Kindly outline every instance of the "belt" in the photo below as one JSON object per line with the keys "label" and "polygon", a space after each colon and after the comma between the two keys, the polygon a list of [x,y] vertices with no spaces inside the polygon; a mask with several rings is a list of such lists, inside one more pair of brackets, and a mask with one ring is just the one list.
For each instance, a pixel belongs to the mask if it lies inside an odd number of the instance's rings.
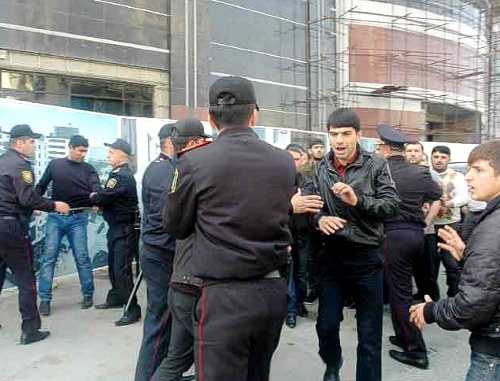
{"label": "belt", "polygon": [[272,271],[267,274],[262,277],[264,278],[281,278],[280,274],[278,270],[274,270]]}

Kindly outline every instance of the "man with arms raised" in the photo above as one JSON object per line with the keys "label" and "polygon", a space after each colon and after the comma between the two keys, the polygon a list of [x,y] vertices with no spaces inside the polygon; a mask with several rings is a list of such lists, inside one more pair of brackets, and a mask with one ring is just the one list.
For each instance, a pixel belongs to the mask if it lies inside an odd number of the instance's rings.
{"label": "man with arms raised", "polygon": [[466,175],[466,179],[471,196],[474,200],[487,202],[486,208],[481,215],[466,247],[453,227],[447,226],[437,233],[443,241],[439,246],[451,253],[455,259],[464,262],[456,294],[452,297],[434,302],[426,295],[426,302],[410,307],[410,318],[419,328],[435,322],[442,328],[448,330],[469,329],[472,333],[469,341],[472,349],[471,362],[466,381],[491,381],[500,379],[500,237],[498,230],[500,223],[500,141],[492,141],[477,146],[471,153],[468,160],[470,169]]}

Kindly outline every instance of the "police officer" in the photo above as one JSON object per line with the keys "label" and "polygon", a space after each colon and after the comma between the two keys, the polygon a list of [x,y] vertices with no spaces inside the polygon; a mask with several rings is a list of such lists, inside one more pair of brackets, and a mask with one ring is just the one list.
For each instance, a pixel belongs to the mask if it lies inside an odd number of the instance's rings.
{"label": "police officer", "polygon": [[414,265],[423,260],[425,219],[422,207],[424,202],[432,202],[440,199],[442,191],[438,184],[434,181],[427,168],[413,165],[405,159],[405,144],[412,142],[404,134],[387,125],[380,125],[377,130],[383,143],[379,145],[380,154],[387,158],[391,174],[401,201],[399,213],[388,218],[386,222],[386,273],[388,278],[391,313],[395,336],[390,336],[391,343],[402,348],[404,352],[389,350],[390,357],[398,361],[419,368],[428,368],[428,362],[425,343],[419,329],[409,321],[409,309],[412,303],[412,276]]}
{"label": "police officer", "polygon": [[36,303],[37,297],[31,245],[28,235],[29,225],[33,210],[54,211],[61,213],[69,213],[69,206],[63,202],[49,200],[42,197],[37,193],[34,187],[34,176],[31,164],[28,159],[34,155],[35,149],[35,142],[41,135],[33,132],[29,125],[15,125],[10,132],[10,148],[0,158],[1,175],[0,180],[0,258],[11,270],[19,290],[19,308],[22,318],[22,331],[20,344],[24,345],[45,339],[51,333],[47,331],[40,331],[41,323],[39,312]]}
{"label": "police officer", "polygon": [[[138,199],[135,179],[128,163],[128,158],[132,153],[130,144],[122,139],[118,139],[113,143],[104,145],[109,147],[108,162],[113,168],[109,176],[104,189],[97,192],[93,192],[90,196],[92,202],[103,209],[103,215],[109,226],[107,234],[108,246],[108,256],[109,276],[112,288],[108,293],[105,303],[96,306],[97,309],[121,308],[126,304],[133,288],[132,261],[136,256],[137,248],[135,233],[135,224],[138,208]],[[141,311],[135,296],[128,310],[114,325],[120,326],[131,324],[139,320],[141,316]]]}
{"label": "police officer", "polygon": [[252,130],[257,121],[258,108],[252,83],[242,77],[223,77],[212,84],[209,93],[210,109],[210,123],[220,134],[212,144],[184,154],[179,161],[177,180],[174,180],[173,191],[167,198],[164,222],[166,230],[176,238],[184,239],[193,234],[192,273],[203,280],[202,291],[195,308],[195,347],[197,351],[197,377],[206,381],[268,380],[272,355],[276,349],[286,312],[286,282],[279,277],[278,269],[285,265],[291,239],[288,223],[291,199],[294,193],[295,173],[294,163],[289,154],[262,141]]}
{"label": "police officer", "polygon": [[142,235],[143,246],[140,255],[140,263],[147,287],[147,307],[143,330],[143,338],[136,368],[135,381],[149,381],[160,363],[167,355],[170,338],[171,321],[168,305],[168,293],[175,249],[175,240],[168,235],[162,228],[162,214],[165,194],[171,189],[175,169],[174,156],[171,134],[173,124],[166,124],[160,130],[158,136],[160,141],[161,153],[145,170],[142,181],[142,200],[143,204]]}

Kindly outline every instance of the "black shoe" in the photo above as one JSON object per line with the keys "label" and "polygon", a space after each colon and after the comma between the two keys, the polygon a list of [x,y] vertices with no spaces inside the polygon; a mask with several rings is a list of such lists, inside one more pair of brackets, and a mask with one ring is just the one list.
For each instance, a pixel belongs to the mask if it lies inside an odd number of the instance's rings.
{"label": "black shoe", "polygon": [[308,295],[307,295],[305,299],[305,303],[311,304],[315,302],[318,299],[319,295],[318,291],[315,289],[311,289]]}
{"label": "black shoe", "polygon": [[295,328],[296,324],[296,316],[292,315],[288,315],[286,319],[286,325],[290,328]]}
{"label": "black shoe", "polygon": [[41,315],[45,316],[49,316],[51,313],[51,306],[50,301],[41,301],[39,307],[39,311]]}
{"label": "black shoe", "polygon": [[95,306],[96,309],[110,309],[121,308],[124,306],[120,304],[113,304],[106,302]]}
{"label": "black shoe", "polygon": [[179,381],[196,381],[195,375],[189,375],[187,376],[182,376]]}
{"label": "black shoe", "polygon": [[426,353],[405,352],[401,352],[393,350],[389,350],[389,355],[395,360],[408,365],[421,369],[427,369],[429,365],[428,359]]}
{"label": "black shoe", "polygon": [[392,335],[388,337],[390,338],[389,339],[390,343],[394,345],[403,349],[403,345],[399,339],[398,340],[397,336]]}
{"label": "black shoe", "polygon": [[338,367],[332,366],[327,366],[324,376],[323,381],[340,381],[339,371],[342,366],[343,362],[343,361],[342,357],[340,363]]}
{"label": "black shoe", "polygon": [[50,331],[38,331],[37,329],[37,331],[29,333],[22,333],[20,341],[21,346],[22,345],[26,345],[40,341],[45,339],[50,335]]}
{"label": "black shoe", "polygon": [[94,304],[94,299],[91,297],[93,296],[84,296],[81,302],[80,303],[80,308],[83,310],[85,310],[93,306]]}
{"label": "black shoe", "polygon": [[115,326],[124,326],[136,323],[137,322],[141,319],[141,314],[139,313],[127,313],[129,314],[124,314],[120,319],[115,322]]}
{"label": "black shoe", "polygon": [[308,316],[308,312],[303,303],[297,305],[297,315],[301,317],[306,317]]}

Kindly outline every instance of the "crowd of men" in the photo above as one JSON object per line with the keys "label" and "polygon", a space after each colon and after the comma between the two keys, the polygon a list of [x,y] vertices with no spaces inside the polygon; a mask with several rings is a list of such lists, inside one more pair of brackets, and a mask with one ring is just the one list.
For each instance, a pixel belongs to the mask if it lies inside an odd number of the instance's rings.
{"label": "crowd of men", "polygon": [[[375,153],[366,152],[359,144],[362,126],[354,109],[339,108],[328,117],[327,130],[330,149],[326,155],[324,140],[312,140],[307,149],[292,143],[283,151],[260,140],[251,128],[256,125],[259,109],[252,83],[241,77],[224,77],[213,83],[209,93],[210,124],[219,136],[211,143],[198,119],[186,119],[163,126],[159,132],[161,154],[147,167],[142,180],[142,243],[140,262],[147,288],[147,303],[142,342],[135,374],[135,381],[193,379],[183,375],[194,363],[198,381],[268,380],[272,356],[278,344],[283,323],[292,329],[308,312],[305,305],[319,298],[316,328],[319,342],[319,354],[326,366],[323,381],[339,381],[343,358],[339,331],[345,306],[355,308],[358,334],[356,381],[381,381],[382,325],[384,298],[390,305],[394,335],[389,337],[390,343],[402,350],[389,350],[392,359],[422,369],[429,367],[426,345],[420,328],[436,321],[443,329],[470,329],[472,356],[467,381],[500,379],[500,239],[496,233],[500,222],[500,142],[494,141],[477,146],[469,157],[470,169],[466,176],[450,168],[451,152],[447,146],[433,147],[430,169],[421,144],[386,124],[378,127],[380,139]],[[94,284],[87,244],[87,211],[101,211],[108,224],[108,262],[111,287],[104,303],[94,306],[99,309],[128,307],[116,326],[135,324],[142,316],[133,288],[132,261],[138,248],[136,233],[138,202],[136,182],[127,160],[132,153],[129,143],[121,139],[109,145],[108,161],[113,168],[103,188],[93,167],[84,161],[89,142],[81,135],[70,138],[68,157],[52,161],[36,185],[29,159],[34,153],[36,135],[28,125],[17,125],[10,132],[10,150],[0,157],[0,286],[8,265],[19,288],[19,306],[22,317],[21,345],[46,339],[50,332],[40,330],[40,314],[50,316],[54,270],[63,236],[68,237],[78,270],[82,291],[81,309],[93,307]],[[45,244],[39,278],[39,310],[28,227],[33,210],[48,211]],[[441,260],[446,270],[447,298],[441,299],[437,279]],[[52,182],[51,199],[43,197]],[[414,295],[413,278],[418,289]]]}

